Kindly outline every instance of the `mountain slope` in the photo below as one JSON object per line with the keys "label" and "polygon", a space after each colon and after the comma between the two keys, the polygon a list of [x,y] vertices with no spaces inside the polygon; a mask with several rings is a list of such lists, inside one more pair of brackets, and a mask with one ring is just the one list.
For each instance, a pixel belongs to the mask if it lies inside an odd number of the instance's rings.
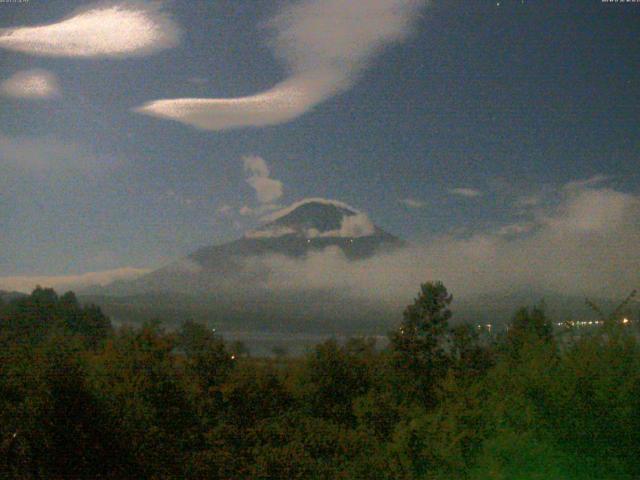
{"label": "mountain slope", "polygon": [[316,199],[311,199],[272,215],[270,220],[260,228],[246,233],[242,238],[220,245],[204,247],[186,257],[132,281],[117,282],[103,289],[101,293],[120,294],[136,294],[145,292],[174,291],[191,294],[215,289],[234,280],[242,281],[245,286],[266,278],[270,272],[254,260],[278,255],[290,258],[301,258],[310,253],[323,250],[329,247],[338,247],[348,260],[359,260],[403,246],[404,242],[371,223],[366,215],[342,203]]}

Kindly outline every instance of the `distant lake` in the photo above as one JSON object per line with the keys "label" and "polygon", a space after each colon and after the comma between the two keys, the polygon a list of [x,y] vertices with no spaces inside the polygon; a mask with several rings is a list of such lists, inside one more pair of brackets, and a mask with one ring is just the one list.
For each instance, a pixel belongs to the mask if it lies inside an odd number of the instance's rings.
{"label": "distant lake", "polygon": [[[331,334],[292,333],[274,332],[223,331],[222,331],[216,331],[216,334],[221,335],[226,342],[241,341],[248,347],[251,356],[274,356],[273,348],[281,348],[290,356],[300,355],[308,352],[312,350],[314,346],[327,340],[333,338],[341,345],[350,338],[362,338],[362,336]],[[388,342],[388,338],[383,335],[373,335],[365,338],[375,338],[377,348],[382,348],[386,346]]]}

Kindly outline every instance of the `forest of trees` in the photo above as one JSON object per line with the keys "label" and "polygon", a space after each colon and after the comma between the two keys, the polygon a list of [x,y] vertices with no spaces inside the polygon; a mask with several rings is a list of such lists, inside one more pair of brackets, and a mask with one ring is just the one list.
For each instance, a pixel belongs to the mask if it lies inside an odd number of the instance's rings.
{"label": "forest of trees", "polygon": [[621,323],[621,310],[603,318],[603,323],[590,329],[554,328],[542,307],[519,309],[505,334],[489,336],[465,325],[454,325],[449,307],[453,299],[441,283],[426,283],[404,312],[402,324],[389,334],[389,345],[382,349],[366,338],[320,343],[305,357],[289,358],[282,352],[274,358],[253,358],[200,324],[185,322],[177,331],[166,331],[158,322],[116,329],[98,307],[80,305],[73,292],[58,296],[53,290],[38,288],[30,295],[0,304],[0,478],[23,479],[254,479],[640,479],[640,346],[637,340],[637,319]]}

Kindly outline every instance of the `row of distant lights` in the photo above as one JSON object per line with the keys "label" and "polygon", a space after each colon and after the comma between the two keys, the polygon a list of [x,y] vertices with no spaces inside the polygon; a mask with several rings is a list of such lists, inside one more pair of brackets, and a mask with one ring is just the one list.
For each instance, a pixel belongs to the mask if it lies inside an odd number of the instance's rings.
{"label": "row of distant lights", "polygon": [[[587,326],[600,325],[604,323],[604,322],[600,320],[601,321],[570,321],[565,323],[563,322],[559,322],[555,325],[560,326],[566,325],[582,327],[583,326]],[[622,324],[627,324],[631,321],[627,318],[623,318],[621,321]]]}
{"label": "row of distant lights", "polygon": [[[307,243],[311,243],[312,239],[307,239]],[[353,243],[353,239],[349,239],[349,243]]]}
{"label": "row of distant lights", "polygon": [[[603,321],[571,321],[567,322],[557,322],[555,325],[559,327],[568,325],[573,326],[579,326],[577,327],[587,326],[600,325],[604,323]],[[492,328],[492,324],[488,323],[483,325],[479,323],[476,328],[480,330],[484,328],[490,332],[491,332]],[[631,321],[627,318],[623,318],[621,321],[622,324],[627,324]]]}

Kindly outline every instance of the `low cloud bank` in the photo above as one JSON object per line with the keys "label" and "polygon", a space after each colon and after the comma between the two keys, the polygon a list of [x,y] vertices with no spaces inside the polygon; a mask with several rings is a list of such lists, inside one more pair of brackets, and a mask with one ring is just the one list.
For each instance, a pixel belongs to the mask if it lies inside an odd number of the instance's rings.
{"label": "low cloud bank", "polygon": [[129,267],[125,267],[117,269],[97,272],[91,272],[75,275],[49,276],[14,276],[0,277],[0,290],[15,291],[29,293],[37,286],[48,287],[53,288],[59,292],[63,291],[79,289],[97,285],[103,286],[117,280],[128,280],[136,278],[149,272],[149,269],[145,269]]}
{"label": "low cloud bank", "polygon": [[569,184],[561,190],[561,203],[545,211],[536,211],[524,226],[517,224],[463,238],[447,235],[433,237],[427,242],[357,262],[349,262],[339,248],[331,248],[308,255],[305,259],[293,259],[282,256],[254,259],[257,263],[268,266],[270,275],[266,285],[270,288],[286,290],[329,289],[359,297],[404,304],[412,298],[422,281],[441,279],[455,295],[467,297],[488,293],[526,290],[598,297],[612,297],[621,296],[640,286],[640,256],[637,249],[640,244],[640,200],[638,196],[606,188]]}

